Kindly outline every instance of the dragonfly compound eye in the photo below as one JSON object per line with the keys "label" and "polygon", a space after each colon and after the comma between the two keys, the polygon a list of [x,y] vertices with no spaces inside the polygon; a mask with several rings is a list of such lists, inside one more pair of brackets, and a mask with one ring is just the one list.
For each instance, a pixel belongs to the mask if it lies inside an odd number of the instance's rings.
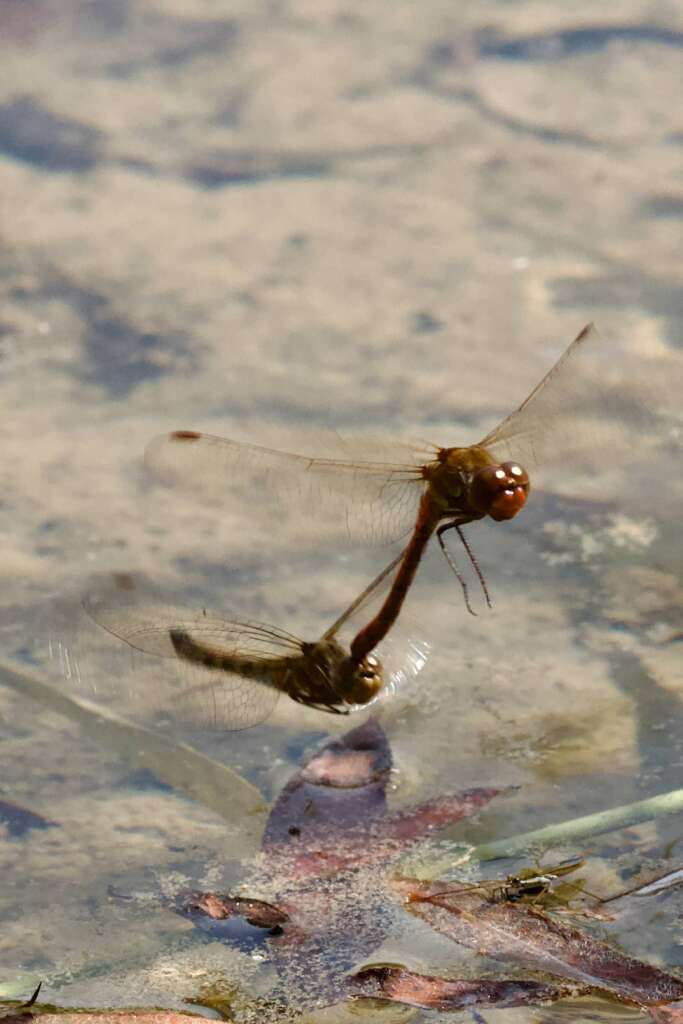
{"label": "dragonfly compound eye", "polygon": [[473,476],[471,488],[471,503],[481,513],[489,515],[497,522],[513,518],[525,504],[529,489],[529,480],[527,472],[515,462],[507,462],[498,466],[492,465],[484,467]]}

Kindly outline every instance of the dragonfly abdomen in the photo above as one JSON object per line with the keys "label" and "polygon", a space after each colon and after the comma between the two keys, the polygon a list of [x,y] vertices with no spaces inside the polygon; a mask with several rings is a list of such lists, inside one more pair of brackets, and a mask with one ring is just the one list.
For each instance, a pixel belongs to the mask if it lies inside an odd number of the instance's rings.
{"label": "dragonfly abdomen", "polygon": [[234,653],[196,641],[185,630],[171,629],[168,634],[177,656],[189,662],[211,669],[237,674],[243,677],[268,684],[279,690],[284,690],[289,669],[288,664],[292,659],[273,658],[270,662]]}

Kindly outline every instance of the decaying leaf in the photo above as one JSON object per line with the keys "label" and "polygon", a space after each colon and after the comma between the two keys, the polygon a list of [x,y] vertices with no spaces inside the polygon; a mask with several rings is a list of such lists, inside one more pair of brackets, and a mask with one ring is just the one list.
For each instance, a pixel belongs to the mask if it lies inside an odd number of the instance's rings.
{"label": "decaying leaf", "polygon": [[329,877],[343,871],[379,864],[404,851],[435,829],[457,821],[475,812],[502,791],[494,788],[477,788],[427,801],[415,808],[387,814],[386,789],[392,766],[391,752],[385,734],[377,721],[372,719],[339,739],[327,744],[300,769],[284,789],[273,807],[264,833],[263,848],[269,871],[284,871],[290,880]]}
{"label": "decaying leaf", "polygon": [[204,915],[214,920],[223,920],[233,917],[241,917],[252,926],[265,929],[273,929],[285,923],[289,916],[277,907],[264,901],[240,897],[232,897],[210,892],[182,893],[177,899],[178,908],[187,917]]}
{"label": "decaying leaf", "polygon": [[670,1004],[652,1008],[650,1011],[651,1020],[656,1024],[683,1024],[683,1002],[676,1002]]}
{"label": "decaying leaf", "polygon": [[666,1003],[683,998],[683,982],[675,977],[625,954],[578,929],[548,916],[527,904],[492,901],[476,891],[448,893],[449,884],[442,882],[423,883],[416,880],[398,879],[394,888],[405,900],[408,909],[454,941],[489,957],[520,965],[590,987],[639,1005]]}
{"label": "decaying leaf", "polygon": [[475,812],[500,791],[495,789],[473,789],[431,800],[415,807],[388,814],[386,792],[392,766],[391,750],[381,726],[373,719],[338,739],[328,743],[296,772],[272,808],[263,839],[263,861],[249,888],[260,898],[199,892],[180,899],[175,908],[206,930],[205,921],[218,921],[239,915],[247,922],[274,929],[267,940],[287,994],[296,993],[304,1006],[309,1001],[334,1003],[347,997],[347,974],[382,942],[397,909],[385,890],[389,862],[436,829]]}
{"label": "decaying leaf", "polygon": [[42,982],[40,982],[29,999],[24,1002],[5,1010],[0,1008],[0,1021],[4,1024],[26,1024],[32,1020],[34,1015],[31,1009],[36,1002],[42,986]]}
{"label": "decaying leaf", "polygon": [[534,1005],[582,994],[581,986],[551,985],[535,981],[480,979],[453,980],[418,974],[398,967],[371,967],[360,972],[348,981],[350,994],[360,997],[388,1000],[426,1009],[447,1010]]}
{"label": "decaying leaf", "polygon": [[[265,930],[263,937],[281,981],[273,996],[302,1009],[356,999],[377,999],[437,1010],[538,1005],[589,992],[648,1009],[657,1024],[683,1024],[683,981],[543,912],[525,900],[504,898],[511,885],[485,886],[454,886],[452,882],[425,882],[395,877],[393,859],[436,829],[477,811],[501,790],[473,789],[430,800],[416,807],[389,813],[385,794],[392,767],[391,750],[381,726],[372,719],[314,754],[290,780],[272,809],[264,835],[262,863],[249,887],[259,896],[195,893],[180,899],[178,909],[197,924],[236,917]],[[354,965],[366,959],[391,930],[393,918],[407,909],[459,944],[495,960],[534,972],[534,977],[447,979],[418,974],[398,966],[376,966],[353,975]]]}
{"label": "decaying leaf", "polygon": [[47,1013],[40,1016],[40,1024],[197,1024],[207,1018],[197,1015],[169,1010],[154,1010],[130,1009],[111,1011],[82,1011],[58,1013]]}

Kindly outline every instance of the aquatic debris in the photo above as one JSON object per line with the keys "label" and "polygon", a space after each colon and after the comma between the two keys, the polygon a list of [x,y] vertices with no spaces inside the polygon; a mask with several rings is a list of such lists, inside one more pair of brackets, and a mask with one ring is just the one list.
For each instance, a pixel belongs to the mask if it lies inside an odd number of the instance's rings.
{"label": "aquatic debris", "polygon": [[648,1005],[683,999],[683,981],[653,966],[629,956],[577,928],[549,916],[528,904],[492,901],[474,889],[456,894],[446,892],[449,883],[400,879],[394,882],[395,891],[406,900],[406,907],[435,929],[458,943],[488,956],[577,983],[639,1005]]}
{"label": "aquatic debris", "polygon": [[[263,941],[280,980],[272,996],[281,1007],[294,999],[298,1007],[330,1005],[352,999],[378,999],[439,1010],[541,1004],[590,992],[649,1010],[654,1021],[675,1023],[676,1002],[683,1001],[683,980],[628,955],[575,926],[568,925],[523,899],[509,899],[485,884],[465,886],[452,881],[424,882],[395,875],[394,860],[437,829],[476,811],[503,789],[473,789],[437,798],[398,812],[389,812],[385,793],[392,769],[391,749],[379,723],[373,719],[337,740],[330,741],[303,764],[283,790],[271,812],[262,842],[263,860],[254,884],[268,886],[269,900],[213,893],[194,893],[180,898],[175,908],[203,928],[236,917],[263,929]],[[441,978],[416,973],[396,964],[369,965],[353,974],[353,967],[380,945],[392,925],[392,909],[406,909],[455,942],[491,959],[534,972],[534,978]],[[543,889],[545,879],[567,873],[559,870],[519,872],[517,877]],[[568,871],[581,865],[576,859],[564,865]],[[497,884],[510,887],[509,878]]]}

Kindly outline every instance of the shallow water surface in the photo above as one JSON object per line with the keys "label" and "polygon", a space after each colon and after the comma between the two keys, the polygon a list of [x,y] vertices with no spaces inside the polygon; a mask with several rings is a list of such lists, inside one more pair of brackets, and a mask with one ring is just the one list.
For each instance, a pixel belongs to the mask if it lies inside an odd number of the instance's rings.
{"label": "shallow water surface", "polygon": [[[148,725],[127,697],[125,658],[109,673],[87,666],[78,681],[65,679],[49,651],[51,639],[83,637],[78,598],[96,572],[140,571],[182,605],[272,623],[308,640],[319,636],[401,547],[347,543],[327,520],[313,526],[263,492],[236,499],[166,488],[148,477],[140,457],[150,438],[181,427],[288,448],[302,430],[364,433],[450,445],[475,442],[519,403],[587,321],[597,321],[600,374],[619,383],[620,406],[600,411],[632,426],[645,396],[653,413],[625,461],[610,458],[617,435],[601,434],[583,463],[571,457],[571,430],[591,418],[590,391],[578,392],[553,464],[534,476],[527,508],[509,524],[473,524],[467,532],[494,598],[490,612],[467,571],[477,617],[466,614],[459,587],[435,545],[428,551],[385,657],[399,661],[414,642],[430,652],[424,669],[376,707],[395,758],[388,803],[394,810],[464,786],[515,785],[518,789],[430,840],[424,859],[679,788],[681,775],[683,549],[680,542],[681,364],[681,21],[631,0],[607,21],[586,5],[530,4],[395,4],[351,11],[338,1],[243,4],[4,0],[0,14],[0,94],[2,493],[2,657],[45,677],[58,694],[104,702],[110,714]],[[108,721],[70,718],[43,694],[0,686],[1,799],[42,818],[0,817],[0,992],[43,978],[46,998],[62,1006],[183,1006],[212,983],[267,997],[273,969],[256,948],[202,937],[158,899],[184,887],[230,891],[252,873],[268,808],[303,758],[350,723],[281,699],[270,719],[248,731],[161,730],[161,746]],[[547,852],[549,858],[587,854],[586,887],[605,894],[672,867],[680,853],[681,818],[676,816]],[[671,969],[681,966],[678,894],[672,892],[603,928],[625,951]],[[434,974],[458,974],[453,950],[418,922],[400,920],[377,957]],[[636,1019],[636,1011],[571,1001],[551,1008],[490,1011],[500,1021]],[[198,757],[181,762],[177,742],[191,743]]]}

